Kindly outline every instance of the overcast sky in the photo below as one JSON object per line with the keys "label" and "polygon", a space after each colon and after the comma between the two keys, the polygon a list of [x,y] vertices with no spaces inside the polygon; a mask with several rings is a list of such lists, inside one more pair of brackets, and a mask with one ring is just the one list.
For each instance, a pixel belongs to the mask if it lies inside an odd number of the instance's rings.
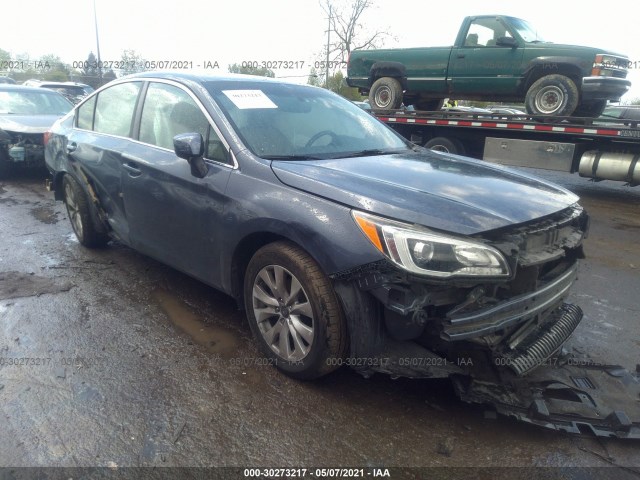
{"label": "overcast sky", "polygon": [[[306,62],[302,70],[276,70],[276,76],[306,75],[314,61],[319,59],[326,40],[326,18],[317,0],[252,0],[206,1],[184,0],[165,2],[154,0],[95,0],[102,61],[119,60],[123,49],[133,49],[149,60],[186,60],[198,65],[217,61],[225,72],[229,63],[270,60]],[[388,31],[393,37],[386,42],[385,47],[439,46],[452,44],[464,15],[501,14],[521,17],[531,22],[545,39],[554,42],[593,46],[625,54],[637,64],[630,77],[634,84],[628,97],[640,97],[640,27],[630,3],[616,3],[615,15],[605,16],[602,2],[588,2],[549,0],[522,1],[486,0],[480,2],[468,0],[433,1],[423,0],[377,0],[377,4],[361,18],[367,29]],[[0,47],[14,54],[27,53],[33,58],[50,53],[58,55],[66,62],[85,60],[90,51],[96,52],[96,43],[92,0],[17,0],[4,5],[3,25],[0,31]]]}

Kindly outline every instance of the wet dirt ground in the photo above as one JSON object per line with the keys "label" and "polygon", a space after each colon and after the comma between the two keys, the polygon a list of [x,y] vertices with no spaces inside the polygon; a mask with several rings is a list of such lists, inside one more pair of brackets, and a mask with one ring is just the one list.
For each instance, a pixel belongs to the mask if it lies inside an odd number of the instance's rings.
{"label": "wet dirt ground", "polygon": [[[638,442],[585,438],[550,432],[502,418],[485,418],[483,408],[464,404],[455,397],[448,381],[413,381],[376,376],[366,380],[346,368],[311,384],[291,380],[260,360],[248,326],[232,299],[174,270],[118,244],[94,251],[81,247],[73,235],[64,207],[44,189],[42,177],[25,175],[0,183],[0,357],[6,360],[0,367],[0,466],[238,466],[305,467],[330,466],[395,467],[473,467],[479,478],[494,478],[480,467],[557,467],[553,472],[572,478],[640,478],[640,450]],[[579,193],[593,220],[579,279],[570,298],[584,309],[586,317],[568,346],[597,360],[620,364],[633,371],[640,360],[640,188],[626,188],[613,182],[591,183],[576,176],[535,171]],[[572,467],[609,467],[601,470],[575,472]],[[9,365],[9,359],[28,359],[27,364]]]}

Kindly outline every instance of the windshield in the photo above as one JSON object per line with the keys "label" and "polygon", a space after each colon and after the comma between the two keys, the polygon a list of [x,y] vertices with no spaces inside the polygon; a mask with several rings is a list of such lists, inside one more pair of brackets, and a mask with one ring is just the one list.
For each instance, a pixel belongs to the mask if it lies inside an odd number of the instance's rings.
{"label": "windshield", "polygon": [[214,81],[203,84],[223,111],[248,149],[257,156],[271,159],[338,158],[358,154],[377,154],[392,153],[409,149],[409,144],[392,130],[351,102],[326,90],[300,85],[245,81]]}
{"label": "windshield", "polygon": [[59,94],[45,91],[0,91],[0,114],[35,115],[62,115],[67,113],[73,108],[73,104]]}
{"label": "windshield", "polygon": [[524,20],[512,17],[509,19],[511,24],[516,30],[521,37],[525,42],[545,42],[545,40],[540,36],[535,28],[530,24]]}

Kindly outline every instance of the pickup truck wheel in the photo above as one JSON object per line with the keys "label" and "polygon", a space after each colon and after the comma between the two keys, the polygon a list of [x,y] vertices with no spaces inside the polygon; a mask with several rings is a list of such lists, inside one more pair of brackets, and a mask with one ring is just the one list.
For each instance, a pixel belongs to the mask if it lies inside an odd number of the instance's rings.
{"label": "pickup truck wheel", "polygon": [[75,234],[79,242],[84,246],[90,248],[104,246],[109,241],[109,237],[105,234],[100,232],[96,229],[91,217],[89,200],[85,192],[76,180],[71,176],[67,174],[63,178],[63,185],[64,199],[68,215]]}
{"label": "pickup truck wheel", "polygon": [[464,145],[459,140],[455,139],[451,139],[444,137],[436,137],[424,143],[424,147],[433,150],[448,153],[459,155],[465,155],[465,150]]}
{"label": "pickup truck wheel", "polygon": [[245,308],[250,327],[264,355],[285,374],[298,379],[313,379],[326,374],[338,368],[347,350],[346,323],[332,283],[312,258],[300,248],[290,242],[275,242],[262,248],[255,253],[247,268],[244,283]]}
{"label": "pickup truck wheel", "polygon": [[568,116],[572,114],[578,105],[579,97],[579,93],[574,81],[565,76],[556,74],[543,77],[534,82],[527,92],[525,100],[526,109],[529,114],[543,115]]}
{"label": "pickup truck wheel", "polygon": [[594,118],[598,117],[603,114],[605,107],[606,109],[607,101],[605,100],[597,100],[599,101],[584,102],[577,106],[577,107],[572,114],[572,116],[577,117],[587,117]]}
{"label": "pickup truck wheel", "polygon": [[403,93],[401,84],[397,79],[389,77],[383,77],[376,80],[371,87],[369,94],[369,102],[373,109],[396,109],[400,107],[402,103]]}

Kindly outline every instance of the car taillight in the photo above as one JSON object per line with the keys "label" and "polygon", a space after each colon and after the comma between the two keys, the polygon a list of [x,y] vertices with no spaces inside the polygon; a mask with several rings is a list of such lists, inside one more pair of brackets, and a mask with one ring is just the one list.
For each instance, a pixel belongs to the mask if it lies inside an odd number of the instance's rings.
{"label": "car taillight", "polygon": [[52,132],[50,131],[46,131],[44,134],[43,142],[45,146],[47,145],[49,141],[51,136],[52,136]]}

